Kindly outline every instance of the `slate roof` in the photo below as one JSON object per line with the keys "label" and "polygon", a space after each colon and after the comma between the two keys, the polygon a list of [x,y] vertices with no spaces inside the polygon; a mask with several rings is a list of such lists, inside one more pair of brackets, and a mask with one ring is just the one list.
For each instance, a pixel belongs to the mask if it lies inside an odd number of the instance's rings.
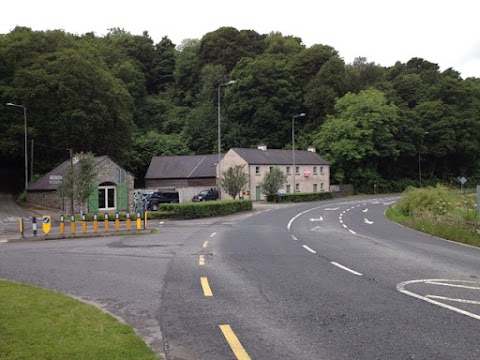
{"label": "slate roof", "polygon": [[[33,183],[29,184],[27,188],[28,191],[54,191],[58,189],[59,184],[50,184],[50,176],[62,175],[65,170],[70,164],[70,160],[66,160],[38,180]],[[105,155],[103,156],[94,156],[95,165],[97,165],[109,157]]]}
{"label": "slate roof", "polygon": [[[210,155],[190,155],[168,156],[157,156],[153,157],[145,176],[145,180],[158,179],[177,179],[200,178],[211,178],[216,177],[216,165],[218,161],[218,154]],[[265,151],[259,149],[237,148],[231,148],[248,163],[252,165],[290,165],[293,163],[292,150],[268,149]],[[329,162],[320,157],[317,153],[303,150],[295,150],[295,165],[329,165]]]}
{"label": "slate roof", "polygon": [[198,178],[207,178],[216,177],[216,165],[218,161],[218,154],[211,155],[191,155],[169,156],[157,156],[153,157],[144,179],[175,179]]}
{"label": "slate roof", "polygon": [[[292,165],[293,161],[293,155],[292,150],[274,149],[260,150],[262,149],[236,148],[232,148],[231,150],[235,151],[238,155],[242,157],[248,164],[253,165]],[[295,165],[329,165],[328,161],[322,158],[316,153],[304,150],[295,150]]]}

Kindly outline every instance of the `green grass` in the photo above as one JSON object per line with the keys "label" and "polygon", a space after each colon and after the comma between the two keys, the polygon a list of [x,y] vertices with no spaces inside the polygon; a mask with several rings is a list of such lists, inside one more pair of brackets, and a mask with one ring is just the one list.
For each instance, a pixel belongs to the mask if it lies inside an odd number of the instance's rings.
{"label": "green grass", "polygon": [[158,359],[154,353],[131,328],[93,306],[74,299],[62,294],[27,285],[0,280],[0,359],[63,359],[67,360],[80,359]]}
{"label": "green grass", "polygon": [[477,215],[476,208],[476,193],[464,193],[441,186],[417,189],[415,188],[410,188],[405,191],[403,196],[395,206],[388,209],[386,213],[387,217],[393,221],[397,222],[411,228],[442,238],[475,246],[480,246],[480,216]]}

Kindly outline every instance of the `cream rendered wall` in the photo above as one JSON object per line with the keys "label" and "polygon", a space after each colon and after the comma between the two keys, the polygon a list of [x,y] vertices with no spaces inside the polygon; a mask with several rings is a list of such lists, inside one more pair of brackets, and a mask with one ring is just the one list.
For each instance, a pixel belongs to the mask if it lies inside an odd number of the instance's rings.
{"label": "cream rendered wall", "polygon": [[[224,156],[221,160],[220,163],[221,172],[223,173],[227,171],[231,167],[239,165],[245,165],[244,171],[247,176],[247,185],[250,177],[248,170],[248,165],[243,158],[240,157],[235,151],[231,149]],[[219,186],[220,199],[231,199],[233,198],[229,195]],[[244,199],[251,199],[248,196]]]}
{"label": "cream rendered wall", "polygon": [[[223,173],[229,168],[238,165],[245,165],[245,172],[247,176],[247,189],[249,192],[249,196],[245,196],[245,199],[256,200],[256,188],[263,180],[266,173],[270,171],[270,167],[277,167],[286,174],[286,168],[289,166],[291,170],[290,174],[287,174],[287,182],[283,189],[286,191],[286,185],[290,185],[291,193],[294,189],[293,182],[292,165],[277,165],[273,164],[269,165],[250,165],[233,150],[231,148],[225,155],[221,161],[221,169]],[[296,165],[299,166],[299,174],[295,174],[295,182],[299,184],[299,192],[314,192],[314,184],[317,184],[317,192],[325,191],[329,191],[330,185],[330,170],[329,165]],[[221,195],[221,199],[230,199],[232,198],[222,190]],[[310,172],[310,176],[304,176],[305,170]],[[261,193],[260,200],[264,200],[266,196]],[[313,171],[314,166],[318,167],[315,175]],[[259,175],[256,174],[256,167],[259,167]],[[320,168],[323,168],[323,172],[320,172]]]}

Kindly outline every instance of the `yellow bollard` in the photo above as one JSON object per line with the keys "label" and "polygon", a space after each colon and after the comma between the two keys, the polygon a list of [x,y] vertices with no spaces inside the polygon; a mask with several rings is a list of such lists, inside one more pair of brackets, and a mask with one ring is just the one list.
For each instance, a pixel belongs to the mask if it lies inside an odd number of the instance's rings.
{"label": "yellow bollard", "polygon": [[76,233],[76,229],[75,216],[73,215],[71,215],[71,233],[74,234]]}
{"label": "yellow bollard", "polygon": [[120,229],[120,225],[119,214],[120,213],[116,212],[115,217],[115,225],[116,231],[119,231]]}
{"label": "yellow bollard", "polygon": [[137,212],[136,217],[137,230],[140,230],[141,228],[141,216],[140,212]]}
{"label": "yellow bollard", "polygon": [[107,233],[109,229],[109,224],[108,213],[105,213],[104,216],[104,228]]}
{"label": "yellow bollard", "polygon": [[19,220],[19,229],[22,237],[24,237],[24,222],[22,217],[20,217]]}
{"label": "yellow bollard", "polygon": [[130,214],[128,211],[126,214],[126,227],[129,232],[131,229],[131,223]]}
{"label": "yellow bollard", "polygon": [[147,211],[145,211],[144,214],[144,229],[147,229]]}
{"label": "yellow bollard", "polygon": [[96,214],[94,214],[93,227],[93,231],[96,233],[98,230],[98,215]]}
{"label": "yellow bollard", "polygon": [[63,235],[65,231],[65,224],[64,215],[61,215],[60,218],[60,234]]}
{"label": "yellow bollard", "polygon": [[85,233],[86,233],[87,229],[86,216],[85,214],[82,214],[82,232]]}

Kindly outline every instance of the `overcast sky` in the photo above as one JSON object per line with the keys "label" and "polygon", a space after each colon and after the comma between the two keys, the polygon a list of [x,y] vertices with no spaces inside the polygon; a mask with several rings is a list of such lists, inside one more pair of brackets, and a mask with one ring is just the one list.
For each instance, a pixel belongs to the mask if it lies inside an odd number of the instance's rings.
{"label": "overcast sky", "polygon": [[414,57],[419,57],[439,65],[442,71],[450,67],[460,72],[463,78],[472,76],[480,78],[480,31],[478,26],[480,10],[480,3],[475,0],[404,0],[400,1],[384,0],[245,0],[241,1],[217,0],[139,0],[135,1],[115,0],[85,0],[81,1],[57,0],[16,0],[9,3],[8,10],[4,5],[0,15],[0,33],[6,34],[16,26],[25,26],[37,30],[62,29],[69,33],[80,34],[92,32],[99,36],[105,35],[110,28],[117,27],[135,34],[141,34],[145,29],[156,43],[165,35],[178,45],[185,39],[199,39],[204,35],[223,26],[232,26],[239,30],[248,29],[264,34],[275,32],[300,37],[305,45],[324,44],[334,47],[347,64],[360,55],[382,66],[391,66],[397,61],[405,62]]}

